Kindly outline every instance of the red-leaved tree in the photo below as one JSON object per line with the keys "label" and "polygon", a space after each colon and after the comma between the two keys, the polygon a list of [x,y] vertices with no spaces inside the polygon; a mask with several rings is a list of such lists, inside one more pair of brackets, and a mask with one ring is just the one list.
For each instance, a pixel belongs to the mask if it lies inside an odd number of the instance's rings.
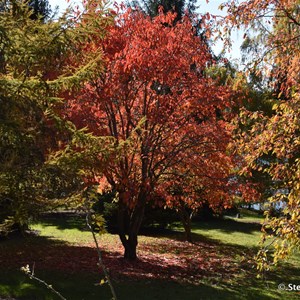
{"label": "red-leaved tree", "polygon": [[221,86],[206,74],[206,68],[212,65],[213,61],[206,43],[197,36],[188,16],[174,25],[175,14],[167,13],[152,19],[141,13],[129,10],[116,18],[115,24],[108,29],[109,33],[103,44],[103,51],[106,58],[105,71],[94,81],[89,83],[78,98],[69,101],[68,116],[80,127],[87,126],[94,134],[114,137],[116,146],[121,146],[116,158],[107,164],[101,184],[115,190],[118,195],[118,217],[119,235],[125,250],[125,258],[136,259],[137,238],[147,201],[162,206],[176,206],[179,199],[188,205],[196,205],[202,197],[209,200],[212,206],[229,201],[225,195],[231,163],[230,157],[225,153],[230,137],[226,124],[226,112],[230,106],[231,91],[226,85]]}

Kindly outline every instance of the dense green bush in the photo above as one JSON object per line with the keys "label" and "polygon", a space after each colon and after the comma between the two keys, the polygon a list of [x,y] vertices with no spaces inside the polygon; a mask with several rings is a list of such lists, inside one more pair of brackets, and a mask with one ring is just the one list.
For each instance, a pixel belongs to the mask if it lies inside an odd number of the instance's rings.
{"label": "dense green bush", "polygon": [[[108,192],[98,196],[98,201],[94,204],[93,209],[96,212],[102,215],[106,221],[107,229],[111,231],[116,230],[118,226],[117,222],[118,214],[118,205],[115,192]],[[174,222],[179,220],[177,213],[173,210],[167,208],[163,210],[160,208],[154,207],[150,204],[147,204],[145,211],[145,215],[143,220],[142,227],[147,228],[151,228],[153,227],[162,229],[167,227],[170,224]]]}

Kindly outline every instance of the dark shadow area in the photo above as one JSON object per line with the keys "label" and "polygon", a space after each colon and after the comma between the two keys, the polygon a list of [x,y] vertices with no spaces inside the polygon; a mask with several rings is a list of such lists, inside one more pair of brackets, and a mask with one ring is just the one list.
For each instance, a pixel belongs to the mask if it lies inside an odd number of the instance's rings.
{"label": "dark shadow area", "polygon": [[241,222],[229,219],[216,219],[206,222],[194,222],[193,225],[193,229],[197,229],[212,230],[216,229],[224,232],[229,234],[235,232],[241,232],[247,234],[252,234],[253,232],[260,231],[261,227],[261,225],[255,222]]}
{"label": "dark shadow area", "polygon": [[[258,248],[250,248],[245,246],[229,244],[225,244],[218,240],[206,237],[202,235],[198,234],[192,234],[193,239],[194,243],[189,243],[185,241],[183,234],[178,233],[169,236],[165,236],[152,242],[151,247],[150,247],[152,252],[157,253],[172,253],[177,254],[179,253],[187,255],[196,257],[201,254],[204,258],[208,258],[212,252],[217,253],[218,256],[226,256],[230,258],[234,258],[238,256],[244,256],[249,258],[249,260],[253,259],[253,258],[256,253]],[[139,247],[144,249],[145,245],[140,243]]]}
{"label": "dark shadow area", "polygon": [[[144,235],[148,237],[167,239],[184,243],[185,247],[201,246],[205,249],[207,247],[213,247],[218,250],[220,254],[229,255],[229,256],[238,255],[251,255],[252,258],[256,253],[258,246],[249,248],[247,245],[243,246],[229,243],[224,244],[219,240],[205,236],[199,233],[195,232],[191,232],[193,243],[187,243],[185,237],[183,229],[179,227],[172,227],[175,229],[164,229],[148,228],[140,230],[140,235]],[[192,226],[192,230],[198,229],[205,230],[208,232],[215,229],[223,231],[229,234],[237,231],[244,233],[240,228],[244,228],[249,232],[245,232],[245,234],[251,234],[260,230],[259,224],[253,223],[244,223],[228,220],[221,220],[219,221],[213,220],[206,222],[194,222]],[[237,229],[238,225],[241,227]],[[168,245],[165,246],[168,248]]]}
{"label": "dark shadow area", "polygon": [[[150,278],[170,279],[189,283],[191,275],[194,283],[204,277],[214,277],[218,274],[229,275],[235,271],[235,266],[229,267],[231,257],[224,257],[223,252],[221,258],[215,245],[203,243],[195,245],[190,245],[184,242],[176,241],[171,242],[165,239],[157,239],[149,244],[141,244],[139,250],[139,260],[132,262],[123,259],[122,252],[114,252],[107,249],[103,252],[103,258],[105,263],[112,273],[114,278],[121,280],[124,278],[152,279]],[[77,246],[58,240],[52,239],[45,237],[37,236],[35,237],[19,238],[9,239],[0,243],[0,268],[6,270],[18,270],[23,266],[27,265],[31,266],[35,265],[36,273],[39,270],[53,270],[66,272],[72,274],[79,271],[98,274],[99,270],[97,266],[97,253],[95,248],[86,246]]]}
{"label": "dark shadow area", "polygon": [[[195,230],[199,229],[204,230],[219,230],[222,232],[229,234],[235,232],[241,232],[245,234],[252,234],[255,232],[260,231],[261,225],[257,223],[253,222],[241,222],[229,219],[215,219],[217,218],[207,221],[201,221],[193,222],[192,227]],[[85,215],[72,212],[62,212],[58,213],[53,213],[43,214],[38,221],[45,225],[55,226],[58,230],[72,229],[76,229],[84,231],[88,230],[85,219]],[[140,229],[140,235],[150,236],[155,237],[163,236],[164,237],[169,237],[179,239],[184,239],[184,235],[182,227],[179,222],[178,223],[170,224],[169,228],[153,227],[149,226],[145,226]],[[116,234],[117,232],[116,228],[107,228],[109,233]],[[202,236],[197,234],[198,233],[193,233],[195,240],[202,239]]]}
{"label": "dark shadow area", "polygon": [[[259,297],[259,299],[271,299],[262,296],[258,293],[254,293],[252,298],[241,297],[239,291],[225,287],[221,289],[217,286],[212,286],[204,283],[199,285],[182,284],[174,282],[157,280],[152,280],[143,281],[134,281],[134,280],[119,282],[114,282],[115,289],[118,297],[123,300],[143,299],[144,300],[188,300],[231,299],[256,299],[253,297]],[[68,299],[77,300],[111,299],[110,291],[107,285],[98,286],[95,283],[99,282],[99,277],[81,274],[74,274],[71,276],[55,272],[43,272],[39,275],[44,279],[52,283],[55,288]],[[13,297],[18,300],[41,300],[58,299],[55,295],[35,282],[25,277],[25,275],[10,271],[4,273],[5,279],[0,278],[0,293],[6,299],[4,295]]]}
{"label": "dark shadow area", "polygon": [[142,227],[139,232],[140,235],[155,237],[168,237],[179,236],[176,238],[180,238],[182,236],[182,232],[177,229],[174,227],[173,229],[169,228],[151,227]]}
{"label": "dark shadow area", "polygon": [[54,212],[52,213],[48,213],[42,214],[38,220],[37,221],[42,223],[42,225],[49,226],[54,226],[58,229],[61,230],[72,229],[76,229],[84,231],[88,231],[89,230],[87,226],[85,216],[87,216],[83,213],[69,212]]}
{"label": "dark shadow area", "polygon": [[[75,229],[85,231],[89,230],[86,224],[85,214],[78,213],[72,212],[54,212],[52,213],[46,213],[41,215],[37,222],[38,222],[45,226],[55,226],[58,230]],[[140,234],[145,235],[154,236],[165,235],[169,235],[176,234],[177,231],[175,230],[164,228],[157,226],[143,226],[140,231]],[[117,226],[110,226],[106,228],[108,232],[113,234],[117,234]]]}
{"label": "dark shadow area", "polygon": [[[172,253],[172,248],[174,248],[174,243],[178,242],[176,246],[175,252],[184,251],[185,248],[189,249],[198,248],[204,249],[209,252],[211,248],[215,248],[219,253],[221,255],[233,256],[233,254],[243,256],[247,255],[253,257],[257,248],[253,248],[249,249],[249,247],[229,244],[224,244],[218,240],[204,236],[198,233],[192,232],[193,244],[185,242],[185,236],[182,228],[174,226],[173,229],[154,227],[145,227],[141,228],[139,235],[156,238],[161,241],[153,247],[151,251],[155,253]],[[231,220],[219,220],[215,219],[209,221],[193,222],[193,229],[211,230],[216,229],[221,230],[229,234],[236,231],[242,232],[244,233],[243,229],[250,234],[261,229],[258,223],[244,223]],[[72,213],[68,214],[65,213],[55,214],[44,215],[40,222],[47,227],[48,225],[53,226],[60,230],[71,229],[75,228],[82,231],[87,231],[88,229],[85,222],[85,216]],[[116,234],[116,231],[108,231],[109,233]],[[168,239],[174,242],[165,242],[165,239]]]}
{"label": "dark shadow area", "polygon": [[[221,232],[228,234],[239,232],[245,234],[253,234],[261,231],[261,224],[254,222],[241,222],[229,219],[215,219],[217,218],[206,221],[198,221],[192,223],[192,231],[199,230],[208,232],[212,230],[218,230]],[[180,223],[171,224],[170,228],[159,228],[151,227],[141,228],[140,235],[143,235],[153,237],[165,237],[178,240],[185,241],[185,236],[184,231]],[[192,232],[193,241],[198,242],[198,241],[218,243],[220,241],[213,239],[209,238],[196,232]]]}
{"label": "dark shadow area", "polygon": [[[116,289],[120,299],[188,299],[274,299],[280,299],[281,295],[277,288],[278,284],[290,278],[299,282],[300,275],[293,265],[286,265],[276,273],[270,274],[269,287],[262,281],[256,279],[256,271],[250,258],[250,250],[245,247],[227,245],[207,239],[190,244],[169,236],[171,239],[157,239],[139,245],[139,260],[132,262],[124,260],[121,252],[113,251],[106,248],[103,254],[103,259],[115,283]],[[31,236],[24,238],[13,238],[0,242],[0,294],[17,298],[30,300],[55,299],[43,286],[29,279],[19,271],[22,266],[35,264],[35,274],[54,286],[68,299],[110,299],[110,293],[107,285],[100,286],[95,284],[103,278],[103,273],[97,268],[97,254],[95,248],[84,246],[77,246],[61,241],[39,236]],[[233,258],[237,255],[242,255],[247,258],[241,262]],[[283,294],[282,299],[295,299],[292,294]]]}

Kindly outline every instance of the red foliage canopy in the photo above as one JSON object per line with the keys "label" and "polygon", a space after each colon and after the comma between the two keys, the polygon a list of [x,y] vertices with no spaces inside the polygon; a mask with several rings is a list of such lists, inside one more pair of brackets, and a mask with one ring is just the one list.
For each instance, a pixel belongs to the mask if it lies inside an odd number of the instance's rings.
{"label": "red foliage canopy", "polygon": [[117,18],[114,25],[109,28],[109,33],[103,43],[103,50],[106,60],[105,71],[95,80],[87,85],[80,97],[69,101],[68,117],[80,127],[87,126],[94,134],[114,137],[118,146],[122,145],[121,153],[115,160],[111,160],[105,170],[105,182],[119,193],[120,202],[133,212],[139,210],[138,215],[143,215],[145,203],[150,200],[160,204],[172,206],[172,202],[180,194],[185,199],[193,202],[200,194],[195,191],[201,191],[201,196],[213,202],[223,201],[232,159],[225,153],[230,136],[226,126],[226,112],[230,105],[232,93],[229,87],[219,85],[207,75],[205,70],[214,63],[206,43],[197,36],[190,20],[185,18],[174,26],[173,21],[175,16],[169,13],[152,19],[141,13],[129,10]]}
{"label": "red foliage canopy", "polygon": [[174,179],[177,173],[183,175],[193,168],[193,174],[203,178],[218,179],[228,173],[228,158],[225,153],[229,136],[223,118],[218,117],[219,112],[230,106],[230,90],[224,86],[217,86],[212,79],[205,75],[205,68],[214,63],[213,62],[207,46],[195,33],[191,23],[187,18],[173,27],[174,15],[170,14],[159,16],[153,20],[137,12],[128,11],[118,18],[114,25],[109,28],[109,33],[103,44],[103,49],[106,59],[105,73],[87,86],[80,97],[70,101],[69,117],[80,127],[87,126],[94,134],[115,137],[117,143],[129,139],[132,145],[125,148],[121,158],[111,162],[106,171],[106,180],[120,192],[125,191],[124,199],[132,205],[141,188],[154,192],[162,192],[160,188],[163,178]]}

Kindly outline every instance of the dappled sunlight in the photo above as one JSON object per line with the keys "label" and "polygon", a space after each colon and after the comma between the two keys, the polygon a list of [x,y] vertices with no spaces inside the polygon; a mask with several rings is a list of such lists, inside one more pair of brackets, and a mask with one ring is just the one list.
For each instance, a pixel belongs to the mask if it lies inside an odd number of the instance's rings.
{"label": "dappled sunlight", "polygon": [[[123,259],[123,249],[120,243],[117,236],[112,236],[106,240],[105,235],[99,238],[100,246],[103,250],[103,259],[105,264],[110,271],[112,278],[119,280],[123,280],[127,278],[138,279],[162,279],[195,284],[199,284],[203,278],[214,278],[214,281],[223,280],[228,280],[234,276],[233,274],[239,271],[240,266],[234,262],[234,258],[230,255],[219,252],[219,245],[203,243],[191,244],[186,242],[162,238],[150,238],[141,242],[138,251],[139,259],[133,262]],[[0,260],[1,267],[9,269],[18,269],[22,266],[29,264],[31,266],[35,265],[35,270],[54,270],[63,271],[67,273],[85,272],[92,273],[101,273],[97,265],[97,252],[93,243],[81,242],[68,243],[63,241],[40,236],[17,240],[13,248],[11,241],[5,241],[0,244],[1,249]]]}
{"label": "dappled sunlight", "polygon": [[[123,258],[123,248],[118,235],[108,233],[97,236],[100,248],[102,249],[103,261],[117,287],[141,285],[150,289],[153,283],[163,287],[171,286],[178,291],[184,285],[186,292],[173,296],[166,289],[167,299],[181,299],[188,291],[192,293],[202,292],[216,296],[216,299],[248,299],[250,294],[256,295],[256,299],[270,299],[268,290],[263,281],[255,279],[256,272],[255,263],[253,259],[257,249],[243,245],[223,243],[216,239],[216,230],[212,229],[212,237],[207,237],[200,234],[193,234],[195,242],[192,244],[184,241],[184,236],[182,232],[169,230],[159,232],[147,230],[147,235],[141,235],[139,239],[138,252],[138,261],[128,261]],[[96,249],[90,232],[78,230],[77,226],[67,228],[70,224],[59,220],[57,225],[53,219],[52,225],[48,222],[34,225],[34,229],[41,228],[40,235],[32,235],[26,238],[16,237],[7,238],[0,242],[0,270],[21,275],[20,267],[29,264],[32,269],[34,264],[35,274],[40,274],[55,283],[55,279],[48,274],[61,274],[66,282],[70,278],[81,276],[95,278],[91,281],[103,279],[102,270],[97,266],[98,258]],[[268,279],[274,290],[281,281],[284,273],[295,283],[300,275],[295,268],[295,263],[282,266],[279,273],[271,273]],[[23,281],[17,281],[13,284],[18,291],[22,288]],[[8,294],[14,294],[6,289],[6,284],[0,284],[1,290]],[[273,291],[274,299],[281,299],[281,293]],[[243,296],[246,277],[248,285],[246,294]],[[126,290],[129,299],[135,296]],[[61,289],[68,288],[61,285]],[[217,227],[212,223],[212,228]],[[59,286],[58,281],[55,286]],[[90,299],[95,299],[93,295]],[[71,281],[68,285],[72,286]]]}

